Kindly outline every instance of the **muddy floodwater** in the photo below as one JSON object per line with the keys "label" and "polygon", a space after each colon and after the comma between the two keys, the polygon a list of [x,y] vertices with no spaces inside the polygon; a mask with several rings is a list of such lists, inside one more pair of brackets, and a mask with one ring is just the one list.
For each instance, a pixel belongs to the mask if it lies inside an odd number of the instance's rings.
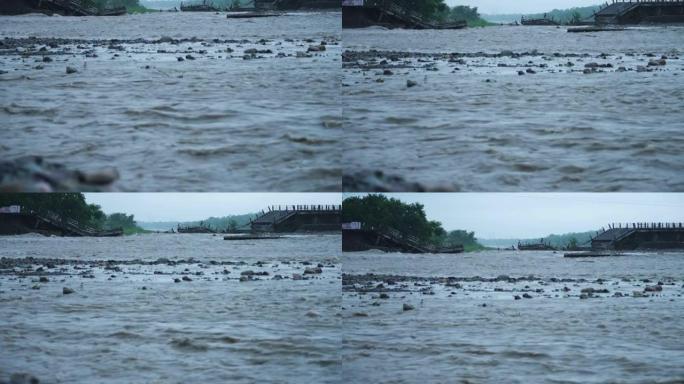
{"label": "muddy floodwater", "polygon": [[351,191],[383,190],[544,191],[643,191],[647,190],[674,191],[684,189],[684,178],[679,170],[682,161],[681,108],[684,100],[684,27],[636,27],[617,32],[587,33],[567,33],[565,28],[500,26],[453,31],[421,31],[376,29],[344,30],[342,100],[344,108],[344,189]]}
{"label": "muddy floodwater", "polygon": [[275,18],[227,19],[224,13],[167,13],[105,17],[67,17],[35,15],[0,18],[0,159],[6,160],[28,155],[44,156],[45,160],[86,171],[115,166],[121,177],[112,187],[118,190],[151,191],[317,191],[340,190],[340,147],[341,107],[339,101],[340,59],[340,12],[294,13]]}
{"label": "muddy floodwater", "polygon": [[339,350],[341,341],[339,235],[288,236],[275,240],[245,241],[224,241],[221,236],[160,234],[112,238],[48,238],[31,235],[0,238],[0,383],[13,374],[28,374],[46,383],[220,382],[229,383],[340,382]]}
{"label": "muddy floodwater", "polygon": [[684,253],[638,253],[615,257],[588,259],[566,259],[560,253],[493,251],[460,255],[422,255],[388,254],[373,252],[343,254],[343,375],[349,382],[406,383],[424,382],[457,383],[519,383],[542,382],[565,383],[674,383],[684,381],[684,348],[680,342],[684,337],[684,296]]}

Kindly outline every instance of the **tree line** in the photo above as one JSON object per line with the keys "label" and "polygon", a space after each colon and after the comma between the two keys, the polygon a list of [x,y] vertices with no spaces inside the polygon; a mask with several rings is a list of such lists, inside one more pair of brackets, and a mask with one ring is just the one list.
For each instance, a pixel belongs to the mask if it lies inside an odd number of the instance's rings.
{"label": "tree line", "polygon": [[463,245],[466,250],[472,250],[485,249],[477,241],[475,233],[463,230],[446,231],[439,221],[429,220],[426,215],[423,204],[417,203],[408,204],[396,199],[377,194],[370,194],[363,197],[349,197],[343,201],[342,212],[342,222],[361,222],[366,227],[395,229],[405,235],[413,237],[424,245],[440,246]]}

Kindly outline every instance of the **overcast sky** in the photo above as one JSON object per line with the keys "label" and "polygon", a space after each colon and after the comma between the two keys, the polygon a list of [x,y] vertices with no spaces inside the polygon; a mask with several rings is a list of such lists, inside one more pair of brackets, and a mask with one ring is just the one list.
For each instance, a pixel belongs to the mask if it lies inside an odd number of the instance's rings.
{"label": "overcast sky", "polygon": [[567,8],[588,6],[601,4],[606,1],[596,0],[505,0],[445,0],[450,6],[459,5],[477,6],[480,12],[484,14],[507,14],[536,13],[550,11],[554,9],[567,9]]}
{"label": "overcast sky", "polygon": [[623,194],[611,193],[593,194],[571,193],[566,194],[548,193],[530,194],[518,193],[419,193],[415,194],[386,194],[408,203],[417,202],[425,205],[426,213],[429,219],[440,221],[446,230],[463,229],[475,231],[477,237],[485,239],[502,238],[537,238],[553,233],[557,234],[593,230],[614,222],[655,221],[684,222],[684,194]]}
{"label": "overcast sky", "polygon": [[109,214],[119,212],[134,214],[137,221],[192,221],[205,219],[212,216],[216,217],[240,214],[255,213],[271,205],[284,205],[289,204],[310,205],[341,204],[341,194],[329,193],[85,193],[87,202],[100,205],[105,213]]}

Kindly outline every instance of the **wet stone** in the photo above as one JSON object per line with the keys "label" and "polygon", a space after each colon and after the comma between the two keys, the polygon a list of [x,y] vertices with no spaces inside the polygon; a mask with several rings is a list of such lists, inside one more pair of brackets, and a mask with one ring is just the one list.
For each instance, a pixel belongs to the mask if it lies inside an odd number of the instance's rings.
{"label": "wet stone", "polygon": [[306,268],[305,269],[304,274],[320,274],[322,273],[322,269],[319,267],[308,267]]}

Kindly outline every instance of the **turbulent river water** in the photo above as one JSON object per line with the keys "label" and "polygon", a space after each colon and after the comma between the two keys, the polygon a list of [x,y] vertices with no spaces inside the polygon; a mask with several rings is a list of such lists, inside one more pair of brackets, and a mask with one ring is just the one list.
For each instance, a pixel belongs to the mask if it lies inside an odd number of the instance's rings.
{"label": "turbulent river water", "polygon": [[[639,253],[616,257],[589,259],[566,259],[561,253],[490,251],[456,256],[389,254],[371,252],[343,254],[343,376],[351,382],[404,383],[526,383],[537,382],[560,383],[676,383],[684,381],[684,348],[680,342],[684,337],[684,325],[680,320],[684,313],[684,253]],[[404,311],[404,304],[414,307]]]}
{"label": "turbulent river water", "polygon": [[[339,349],[341,337],[340,297],[340,235],[287,236],[276,240],[244,241],[225,241],[218,235],[164,235],[160,234],[114,238],[44,238],[31,235],[0,238],[0,383],[12,374],[27,373],[39,378],[42,383],[222,382],[227,383],[340,382]],[[75,291],[64,295],[64,287]]]}
{"label": "turbulent river water", "polygon": [[[165,13],[108,17],[50,17],[39,15],[0,18],[0,159],[11,159],[27,155],[38,155],[74,169],[96,169],[107,166],[116,166],[121,176],[114,189],[141,191],[317,191],[340,190],[340,147],[341,107],[339,101],[340,57],[340,12],[294,13],[275,18],[227,19],[225,14],[201,13]],[[79,72],[66,74],[67,65]]]}
{"label": "turbulent river water", "polygon": [[361,190],[574,191],[675,191],[684,188],[684,180],[680,171],[682,159],[681,107],[684,99],[684,27],[635,27],[622,31],[594,33],[567,33],[565,28],[502,26],[451,31],[424,31],[368,29],[343,31],[343,77],[344,137],[345,191]]}

